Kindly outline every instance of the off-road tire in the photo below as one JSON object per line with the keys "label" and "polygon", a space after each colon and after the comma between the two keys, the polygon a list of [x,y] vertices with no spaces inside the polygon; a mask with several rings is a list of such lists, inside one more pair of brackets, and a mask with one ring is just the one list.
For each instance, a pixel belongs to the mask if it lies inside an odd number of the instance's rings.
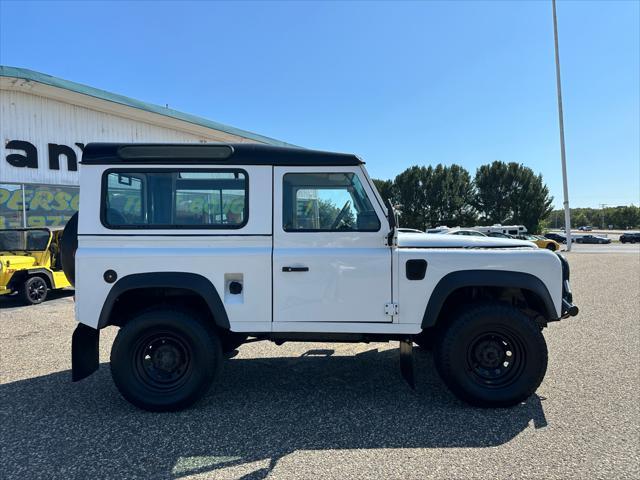
{"label": "off-road tire", "polygon": [[24,303],[28,305],[33,305],[41,303],[46,299],[48,292],[48,286],[46,280],[40,276],[30,276],[25,281],[20,291],[21,297]]}
{"label": "off-road tire", "polygon": [[111,371],[114,382],[123,397],[136,406],[149,411],[176,411],[188,407],[205,395],[218,372],[222,361],[220,341],[214,329],[206,325],[194,314],[188,311],[174,309],[167,307],[160,307],[142,312],[131,319],[120,329],[113,344],[111,352]]}
{"label": "off-road tire", "polygon": [[532,319],[513,306],[496,302],[475,305],[459,312],[442,332],[434,350],[434,363],[443,381],[458,398],[472,405],[482,407],[507,407],[516,405],[530,397],[540,385],[546,372],[548,356],[546,343],[539,327]]}
{"label": "off-road tire", "polygon": [[546,248],[549,250],[554,251],[556,250],[556,246],[553,244],[547,244]]}

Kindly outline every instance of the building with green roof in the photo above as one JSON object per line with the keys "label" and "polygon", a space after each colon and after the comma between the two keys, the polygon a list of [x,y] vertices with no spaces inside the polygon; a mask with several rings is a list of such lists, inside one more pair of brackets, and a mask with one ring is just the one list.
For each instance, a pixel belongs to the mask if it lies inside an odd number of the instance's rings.
{"label": "building with green roof", "polygon": [[52,226],[64,224],[77,208],[78,196],[78,165],[84,146],[90,142],[229,142],[238,143],[247,142],[283,146],[292,146],[285,142],[252,132],[96,88],[26,69],[0,65],[0,132],[2,139],[0,146],[0,228],[31,226]]}

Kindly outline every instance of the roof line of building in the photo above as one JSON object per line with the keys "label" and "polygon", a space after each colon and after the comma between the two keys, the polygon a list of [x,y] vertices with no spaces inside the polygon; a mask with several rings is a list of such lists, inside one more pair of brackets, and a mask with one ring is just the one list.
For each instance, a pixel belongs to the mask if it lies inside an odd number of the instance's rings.
{"label": "roof line of building", "polygon": [[42,73],[27,69],[0,65],[0,77],[15,78],[39,83],[67,90],[73,92],[145,111],[161,115],[208,128],[271,145],[289,147],[295,147],[295,145],[269,137],[216,122],[200,117],[138,100],[132,98],[52,76]]}

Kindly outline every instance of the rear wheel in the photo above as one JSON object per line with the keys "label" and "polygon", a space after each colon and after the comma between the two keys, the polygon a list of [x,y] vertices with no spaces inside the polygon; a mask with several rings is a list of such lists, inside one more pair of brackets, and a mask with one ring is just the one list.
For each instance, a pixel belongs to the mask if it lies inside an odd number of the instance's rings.
{"label": "rear wheel", "polygon": [[473,405],[483,407],[506,407],[515,405],[523,401],[533,394],[543,380],[547,365],[547,347],[543,336],[537,324],[519,310],[509,305],[494,303],[475,306],[458,314],[452,322],[443,332],[435,348],[434,355],[435,365],[443,380],[453,393],[461,399]]}
{"label": "rear wheel", "polygon": [[556,250],[556,246],[553,244],[550,243],[546,245],[546,248],[552,251],[555,251]]}
{"label": "rear wheel", "polygon": [[48,287],[46,282],[41,276],[33,276],[28,278],[27,278],[23,285],[21,292],[22,299],[26,304],[31,305],[42,303],[46,299],[48,292]]}
{"label": "rear wheel", "polygon": [[153,411],[173,411],[185,408],[193,404],[207,392],[220,367],[221,361],[221,348],[219,340],[213,329],[207,327],[189,312],[164,308],[159,308],[142,313],[125,324],[120,330],[114,342],[111,352],[111,370],[114,381],[121,394],[131,403],[143,409]]}

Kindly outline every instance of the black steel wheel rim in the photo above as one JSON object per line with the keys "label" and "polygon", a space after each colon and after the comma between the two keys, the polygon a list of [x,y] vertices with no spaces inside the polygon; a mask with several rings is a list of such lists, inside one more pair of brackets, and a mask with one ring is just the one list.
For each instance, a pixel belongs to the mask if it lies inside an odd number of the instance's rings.
{"label": "black steel wheel rim", "polygon": [[46,283],[41,278],[36,278],[30,282],[27,286],[27,294],[33,302],[38,302],[43,300],[46,294]]}
{"label": "black steel wheel rim", "polygon": [[487,388],[502,388],[515,382],[521,376],[526,360],[526,353],[523,343],[515,333],[500,328],[492,331],[479,334],[467,345],[467,370],[473,381]]}
{"label": "black steel wheel rim", "polygon": [[192,356],[188,341],[180,333],[167,331],[146,335],[137,342],[133,357],[134,371],[139,380],[148,387],[157,391],[168,392],[178,389],[188,380],[192,367]]}

